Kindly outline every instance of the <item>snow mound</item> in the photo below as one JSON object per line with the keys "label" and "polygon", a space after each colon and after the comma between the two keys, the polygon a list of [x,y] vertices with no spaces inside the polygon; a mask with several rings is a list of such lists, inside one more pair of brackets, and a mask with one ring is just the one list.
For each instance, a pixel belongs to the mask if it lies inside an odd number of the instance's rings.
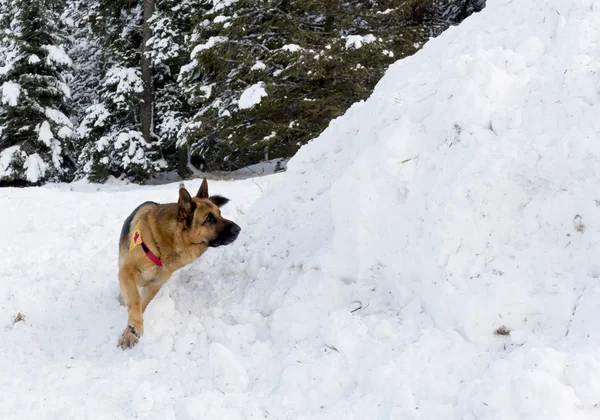
{"label": "snow mound", "polygon": [[[268,367],[249,371],[252,393],[269,395],[267,410],[276,418],[531,419],[591,419],[600,416],[597,371],[600,364],[600,266],[598,260],[600,233],[600,64],[600,5],[590,0],[545,2],[500,0],[429,43],[418,54],[393,64],[368,101],[355,105],[291,160],[282,181],[264,194],[247,213],[247,227],[238,245],[203,259],[194,270],[213,281],[222,278],[235,287],[222,307],[222,320],[238,319],[238,311],[252,311],[258,318],[250,323],[270,353]],[[252,366],[252,344],[239,349],[237,356]],[[232,346],[225,336],[220,343]]]}

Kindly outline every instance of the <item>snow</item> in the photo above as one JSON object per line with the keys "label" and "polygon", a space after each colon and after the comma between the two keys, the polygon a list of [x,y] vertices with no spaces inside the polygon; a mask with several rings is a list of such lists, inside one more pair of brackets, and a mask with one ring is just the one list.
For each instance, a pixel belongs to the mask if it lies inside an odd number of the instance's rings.
{"label": "snow", "polygon": [[278,158],[266,161],[256,164],[245,167],[237,170],[232,173],[233,178],[244,178],[252,176],[260,176],[269,175],[275,173],[278,165],[281,167],[281,170],[285,170],[287,163],[287,159]]}
{"label": "snow", "polygon": [[72,61],[65,51],[62,46],[50,45],[43,45],[42,48],[47,51],[48,55],[46,59],[48,64],[55,64],[69,66],[69,67],[73,65]]}
{"label": "snow", "polygon": [[66,98],[70,99],[71,97],[71,90],[69,86],[65,83],[61,82],[58,82],[58,86]]}
{"label": "snow", "polygon": [[[46,145],[52,151],[52,160],[54,167],[61,172],[62,158],[62,148],[61,144],[54,136],[52,132],[50,123],[48,121],[44,121],[36,126],[39,141]],[[71,127],[64,126],[59,129],[59,138],[64,138],[69,137],[72,133]],[[38,178],[36,177],[34,168],[41,166],[34,163],[30,166],[31,174],[32,172],[31,178],[35,178],[36,180],[43,177],[46,169],[44,164],[42,161],[43,168],[39,171],[42,175]],[[51,108],[46,108],[46,115],[49,115],[48,110]],[[29,172],[28,170],[28,179],[30,179]],[[69,124],[70,126],[70,121],[67,120]],[[37,158],[39,158],[36,153]]]}
{"label": "snow", "polygon": [[41,59],[35,54],[31,54],[28,59],[28,63],[31,64],[35,64],[41,61]]}
{"label": "snow", "polygon": [[374,35],[370,34],[364,36],[358,35],[350,35],[345,38],[346,40],[345,49],[357,49],[361,48],[363,44],[368,44],[374,42],[376,39]]}
{"label": "snow", "polygon": [[207,99],[211,97],[213,88],[214,88],[215,84],[216,83],[212,83],[212,84],[201,86],[199,89],[202,93],[204,99]]}
{"label": "snow", "polygon": [[95,104],[85,109],[85,116],[79,127],[77,128],[77,132],[80,137],[86,137],[94,127],[103,127],[107,121],[111,114],[106,107],[102,104]]}
{"label": "snow", "polygon": [[19,154],[21,157],[24,153],[20,150],[20,146],[12,146],[0,151],[0,179],[7,177],[11,177],[13,173],[13,169],[12,164],[13,160],[17,158]]}
{"label": "snow", "polygon": [[228,37],[222,36],[211,36],[206,43],[202,44],[200,44],[194,47],[191,54],[191,59],[194,59],[199,52],[202,51],[210,49],[216,45],[218,44],[227,42],[229,40]]}
{"label": "snow", "polygon": [[244,90],[239,99],[238,104],[239,109],[249,109],[256,105],[260,103],[262,98],[268,96],[265,90],[265,82],[258,82]]}
{"label": "snow", "polygon": [[12,106],[17,106],[18,103],[18,99],[20,95],[21,88],[20,84],[10,81],[6,81],[1,85],[2,93],[2,104]]}
{"label": "snow", "polygon": [[261,61],[257,61],[251,68],[250,70],[253,71],[258,71],[266,69],[266,65]]}
{"label": "snow", "polygon": [[211,1],[213,5],[213,9],[209,12],[214,12],[219,11],[231,6],[232,5],[238,1],[239,0],[211,0]]}
{"label": "snow", "polygon": [[44,111],[45,111],[45,116],[56,124],[69,127],[72,127],[72,123],[66,115],[60,111],[54,108],[46,107]]}
{"label": "snow", "polygon": [[[37,188],[0,190],[3,226],[0,292],[1,418],[319,419],[584,420],[600,419],[600,265],[597,258],[600,239],[600,134],[598,81],[600,50],[600,7],[592,0],[498,1],[427,43],[420,52],[391,66],[369,99],[353,106],[289,161],[285,173],[231,182],[209,181],[210,192],[231,198],[222,213],[243,227],[238,241],[227,247],[209,250],[198,262],[176,273],[145,311],[145,334],[134,349],[123,352],[115,346],[126,321],[126,310],[117,302],[117,242],[122,220],[142,201],[174,202],[178,184],[148,187],[78,183]],[[194,193],[201,183],[194,179],[185,186]]]}
{"label": "snow", "polygon": [[51,129],[50,125],[48,121],[43,121],[37,128],[38,135],[38,139],[47,146],[50,147],[53,139],[54,139],[54,136],[51,130]]}
{"label": "snow", "polygon": [[107,71],[106,78],[104,85],[107,86],[116,86],[116,91],[117,95],[114,99],[117,103],[125,101],[125,95],[133,93],[139,93],[143,92],[143,83],[140,71],[136,68],[125,68],[116,66]]}
{"label": "snow", "polygon": [[216,16],[213,21],[215,23],[222,23],[227,21],[231,18],[230,17],[222,15],[218,15],[220,16]]}
{"label": "snow", "polygon": [[45,163],[41,157],[36,153],[28,156],[24,163],[24,167],[26,170],[26,175],[27,181],[32,183],[36,183],[44,178],[46,171],[47,167]]}
{"label": "snow", "polygon": [[290,52],[297,52],[303,50],[301,49],[303,48],[296,44],[287,44],[280,48],[282,50]]}

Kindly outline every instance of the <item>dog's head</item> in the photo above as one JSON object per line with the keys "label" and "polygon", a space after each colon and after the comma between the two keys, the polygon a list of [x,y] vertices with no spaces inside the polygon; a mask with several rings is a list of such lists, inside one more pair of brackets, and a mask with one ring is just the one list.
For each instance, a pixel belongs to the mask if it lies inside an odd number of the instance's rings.
{"label": "dog's head", "polygon": [[225,219],[221,215],[220,207],[226,204],[229,200],[219,195],[209,196],[208,191],[208,185],[205,177],[199,190],[196,196],[192,197],[184,187],[179,190],[178,211],[178,220],[183,226],[184,237],[192,244],[205,244],[211,247],[216,247],[232,243],[238,236],[241,229],[237,224],[230,220]]}

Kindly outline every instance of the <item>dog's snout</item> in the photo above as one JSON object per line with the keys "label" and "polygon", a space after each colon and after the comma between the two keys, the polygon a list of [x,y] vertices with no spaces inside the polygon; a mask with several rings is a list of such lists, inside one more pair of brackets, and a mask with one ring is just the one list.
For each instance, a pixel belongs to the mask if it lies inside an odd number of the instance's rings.
{"label": "dog's snout", "polygon": [[230,227],[230,230],[231,234],[236,236],[240,233],[241,229],[237,224],[233,223],[232,224]]}

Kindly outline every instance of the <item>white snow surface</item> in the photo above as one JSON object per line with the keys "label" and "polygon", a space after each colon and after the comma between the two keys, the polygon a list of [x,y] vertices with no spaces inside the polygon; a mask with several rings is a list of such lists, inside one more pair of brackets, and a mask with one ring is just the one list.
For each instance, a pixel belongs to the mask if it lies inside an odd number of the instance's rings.
{"label": "white snow surface", "polygon": [[51,127],[48,121],[43,121],[37,128],[38,135],[38,139],[47,146],[50,147],[52,143],[52,140],[54,140],[54,136],[52,132]]}
{"label": "white snow surface", "polygon": [[263,61],[257,60],[255,64],[249,69],[252,71],[258,71],[266,69],[266,66]]}
{"label": "white snow surface", "polygon": [[297,52],[302,50],[303,48],[296,44],[287,44],[283,46],[282,45],[281,50],[282,50],[290,52]]}
{"label": "white snow surface", "polygon": [[107,72],[104,84],[106,86],[116,86],[116,93],[119,95],[113,99],[117,102],[121,102],[125,101],[125,95],[133,93],[139,93],[143,92],[143,83],[140,71],[136,68],[113,67]]}
{"label": "white snow surface", "polygon": [[70,67],[74,64],[71,59],[67,54],[62,46],[50,45],[45,45],[41,47],[48,52],[47,60],[48,64],[54,63],[60,65],[64,65]]}
{"label": "white snow surface", "polygon": [[[154,187],[93,186],[82,183],[40,188],[0,190],[2,219],[0,289],[0,372],[0,418],[297,419],[591,420],[600,418],[600,266],[597,258],[600,240],[600,97],[598,91],[600,48],[600,5],[592,0],[495,0],[481,12],[426,44],[420,52],[391,66],[369,99],[354,106],[288,162],[286,173],[234,182],[209,182],[210,191],[233,199],[222,211],[243,227],[239,239],[228,247],[210,250],[196,263],[176,273],[145,312],[145,334],[134,349],[123,352],[115,346],[126,321],[126,310],[117,303],[117,241],[122,220],[143,200],[174,201],[177,184]],[[185,183],[194,193],[200,181]],[[12,323],[19,311],[26,320]],[[495,334],[503,326],[509,334]]]}
{"label": "white snow surface", "polygon": [[347,49],[357,49],[361,48],[364,44],[368,44],[373,42],[377,39],[373,34],[362,35],[350,35],[345,38],[346,42],[345,47]]}
{"label": "white snow surface", "polygon": [[220,43],[223,43],[229,41],[228,37],[220,36],[212,36],[214,37],[210,37],[206,43],[195,46],[191,54],[191,59],[194,59],[199,52],[201,51],[210,49],[216,45]]}
{"label": "white snow surface", "polygon": [[238,101],[238,105],[239,109],[249,109],[253,107],[261,102],[262,98],[268,96],[265,89],[265,82],[257,82],[256,84],[252,85],[243,91]]}
{"label": "white snow surface", "polygon": [[12,146],[5,149],[0,152],[0,178],[13,176],[14,169],[12,164],[14,160],[20,157],[25,158],[24,153],[20,150],[20,146]]}
{"label": "white snow surface", "polygon": [[18,99],[20,95],[21,88],[20,84],[11,81],[7,81],[2,84],[1,88],[2,92],[2,104],[11,106],[13,107],[18,105]]}
{"label": "white snow surface", "polygon": [[29,56],[28,63],[31,64],[35,64],[41,61],[41,59],[35,54],[33,54]]}
{"label": "white snow surface", "polygon": [[43,160],[37,153],[28,156],[23,165],[26,170],[26,177],[29,182],[35,183],[41,180],[45,175],[47,167],[46,163]]}

